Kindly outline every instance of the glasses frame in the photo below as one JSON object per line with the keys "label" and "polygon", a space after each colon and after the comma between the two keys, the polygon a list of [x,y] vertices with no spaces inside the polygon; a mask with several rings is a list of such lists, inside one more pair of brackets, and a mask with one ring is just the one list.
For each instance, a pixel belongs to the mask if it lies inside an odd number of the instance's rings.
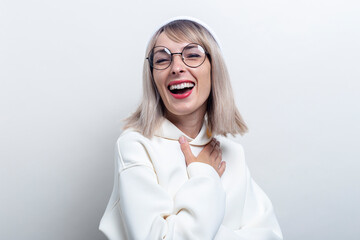
{"label": "glasses frame", "polygon": [[[196,68],[200,66],[205,62],[206,58],[206,57],[210,57],[210,55],[205,49],[203,46],[197,43],[189,43],[183,48],[181,52],[173,53],[167,47],[163,46],[157,46],[153,47],[146,58],[148,61],[151,68],[158,70],[164,70],[168,68],[172,64],[173,60],[173,55],[180,55],[183,63],[187,66],[191,68]],[[190,45],[192,45],[193,44],[200,46],[203,49],[205,54],[205,58],[203,60],[199,65],[195,66],[189,66],[185,61],[185,59],[183,55],[184,50]],[[152,63],[152,60],[150,60],[150,56],[154,49],[158,47],[162,47],[167,49],[170,53],[171,58],[168,66],[164,68],[155,68]]]}

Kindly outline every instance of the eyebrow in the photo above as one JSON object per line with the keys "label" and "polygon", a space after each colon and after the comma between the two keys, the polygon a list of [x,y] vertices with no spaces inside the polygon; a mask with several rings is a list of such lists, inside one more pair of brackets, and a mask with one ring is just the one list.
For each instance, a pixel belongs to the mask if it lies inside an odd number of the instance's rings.
{"label": "eyebrow", "polygon": [[[168,47],[160,46],[156,46],[153,48],[159,47],[163,47],[163,49],[160,49],[153,52],[153,54],[160,52],[166,52],[165,49],[165,48],[168,49],[170,52],[170,53],[174,53],[172,52],[170,50],[171,49],[166,48]],[[189,46],[187,45],[183,47],[182,52],[185,48],[186,49],[198,48],[198,46]]]}
{"label": "eyebrow", "polygon": [[198,45],[194,45],[192,46],[185,46],[183,49],[183,50],[186,49],[198,48]]}
{"label": "eyebrow", "polygon": [[165,52],[165,50],[164,49],[160,49],[155,51],[154,50],[153,54],[160,52]]}

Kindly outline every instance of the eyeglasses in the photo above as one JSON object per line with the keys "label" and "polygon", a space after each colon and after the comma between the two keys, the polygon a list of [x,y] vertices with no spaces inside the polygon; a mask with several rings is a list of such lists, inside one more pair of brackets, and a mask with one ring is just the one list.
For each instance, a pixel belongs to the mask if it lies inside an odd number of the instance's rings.
{"label": "eyeglasses", "polygon": [[194,68],[198,67],[203,64],[208,54],[201,45],[194,43],[190,43],[183,48],[182,52],[177,53],[173,53],[167,48],[163,46],[157,46],[152,49],[146,59],[148,60],[151,67],[158,70],[163,70],[167,68],[171,65],[173,59],[173,55],[177,54],[181,55],[181,58],[185,65],[189,67]]}

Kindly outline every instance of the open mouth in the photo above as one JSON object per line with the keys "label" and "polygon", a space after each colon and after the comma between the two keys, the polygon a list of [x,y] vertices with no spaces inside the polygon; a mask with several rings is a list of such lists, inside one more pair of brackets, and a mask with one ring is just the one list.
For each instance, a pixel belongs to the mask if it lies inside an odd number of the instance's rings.
{"label": "open mouth", "polygon": [[168,86],[169,91],[174,95],[182,95],[189,92],[194,88],[195,84],[193,82],[187,81],[188,82],[184,82],[172,84]]}

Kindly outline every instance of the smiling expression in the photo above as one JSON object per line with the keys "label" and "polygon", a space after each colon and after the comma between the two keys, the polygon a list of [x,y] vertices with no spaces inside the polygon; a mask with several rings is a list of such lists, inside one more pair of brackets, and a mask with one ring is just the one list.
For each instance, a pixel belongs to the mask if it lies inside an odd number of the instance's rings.
{"label": "smiling expression", "polygon": [[[171,64],[168,68],[161,70],[153,69],[153,76],[157,89],[166,108],[165,114],[170,114],[180,116],[195,114],[199,114],[204,115],[206,111],[207,102],[211,89],[211,65],[207,56],[203,64],[196,68],[187,67],[182,60],[180,55],[173,55],[173,59]],[[173,53],[181,52],[185,46],[191,43],[186,41],[176,42],[170,39],[165,33],[161,33],[156,42],[155,46],[165,46]]]}

